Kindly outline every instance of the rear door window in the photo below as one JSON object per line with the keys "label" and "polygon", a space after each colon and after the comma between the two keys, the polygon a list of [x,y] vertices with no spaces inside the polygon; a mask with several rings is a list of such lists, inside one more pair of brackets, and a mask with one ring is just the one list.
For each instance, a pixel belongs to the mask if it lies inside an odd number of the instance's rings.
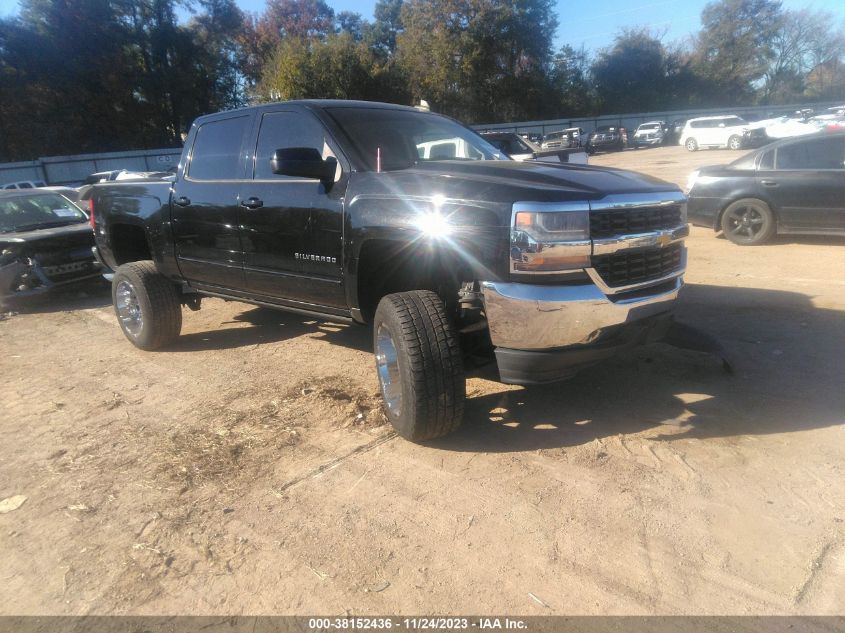
{"label": "rear door window", "polygon": [[242,149],[244,136],[251,118],[247,115],[212,121],[202,124],[197,131],[192,150],[188,176],[195,180],[237,180],[243,177]]}
{"label": "rear door window", "polygon": [[778,149],[776,159],[777,169],[782,170],[820,169],[825,170],[845,170],[845,137],[815,139],[786,145]]}

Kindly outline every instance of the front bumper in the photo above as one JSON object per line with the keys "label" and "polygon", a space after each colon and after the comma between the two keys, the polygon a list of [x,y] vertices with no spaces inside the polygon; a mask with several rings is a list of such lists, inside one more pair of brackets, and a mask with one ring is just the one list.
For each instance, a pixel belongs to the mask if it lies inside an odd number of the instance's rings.
{"label": "front bumper", "polygon": [[494,345],[501,381],[512,384],[538,384],[568,378],[582,368],[616,354],[622,348],[639,343],[659,339],[668,327],[672,308],[683,283],[679,276],[653,287],[611,299],[594,284],[552,286],[516,283],[482,282],[481,286],[490,335]]}
{"label": "front bumper", "polygon": [[721,210],[726,203],[725,199],[718,197],[708,197],[696,196],[691,191],[687,204],[687,214],[688,220],[692,225],[710,228],[715,230],[719,230],[719,217]]}
{"label": "front bumper", "polygon": [[663,144],[663,138],[644,138],[634,137],[632,144],[635,146],[658,146]]}

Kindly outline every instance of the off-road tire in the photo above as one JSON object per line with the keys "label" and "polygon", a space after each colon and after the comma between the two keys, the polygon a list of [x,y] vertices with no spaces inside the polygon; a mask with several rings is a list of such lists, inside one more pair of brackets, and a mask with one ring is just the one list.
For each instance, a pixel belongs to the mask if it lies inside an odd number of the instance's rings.
{"label": "off-road tire", "polygon": [[[121,265],[115,272],[112,282],[112,298],[116,316],[126,338],[138,348],[149,351],[155,350],[170,344],[178,338],[182,324],[182,313],[176,286],[156,269],[155,264],[151,261],[138,261]],[[119,287],[125,291],[126,286],[121,284],[128,284],[134,292],[141,317],[141,323],[138,327],[138,331],[133,333],[121,317],[118,306]]]}
{"label": "off-road tire", "polygon": [[[440,298],[432,291],[412,291],[386,295],[380,301],[375,314],[373,332],[377,371],[380,371],[380,384],[385,401],[385,414],[399,435],[411,441],[425,441],[446,435],[456,430],[462,424],[466,390],[462,356],[458,336]],[[387,332],[395,354],[394,375],[398,376],[399,383],[398,390],[390,379],[387,386],[382,378],[380,368],[385,368],[383,354],[380,362],[380,351],[385,349],[378,341]],[[398,407],[391,407],[387,395],[391,389],[401,394]]]}
{"label": "off-road tire", "polygon": [[685,146],[688,151],[693,152],[698,150],[698,144],[695,138],[690,138],[685,141]]}
{"label": "off-road tire", "polygon": [[742,149],[742,138],[736,135],[734,135],[729,138],[728,143],[728,148],[732,150],[738,150]]}
{"label": "off-road tire", "polygon": [[[735,201],[726,207],[720,219],[720,223],[724,236],[735,244],[746,246],[756,246],[770,241],[777,232],[777,222],[774,214],[768,204],[762,200],[754,198],[743,198]],[[744,234],[741,219],[747,213],[755,223],[744,229],[748,232]]]}

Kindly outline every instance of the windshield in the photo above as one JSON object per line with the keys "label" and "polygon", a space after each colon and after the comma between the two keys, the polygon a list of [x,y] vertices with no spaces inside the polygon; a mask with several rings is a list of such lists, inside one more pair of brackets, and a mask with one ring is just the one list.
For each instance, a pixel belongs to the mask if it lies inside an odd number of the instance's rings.
{"label": "windshield", "polygon": [[27,230],[87,222],[87,218],[84,213],[68,200],[59,194],[35,194],[33,195],[22,195],[5,198],[0,198],[0,232],[7,232]]}
{"label": "windshield", "polygon": [[474,132],[442,116],[421,112],[367,108],[332,108],[327,110],[345,132],[351,144],[369,171],[392,171],[406,169],[423,162],[446,160],[508,160],[508,157]]}
{"label": "windshield", "polygon": [[660,126],[657,124],[644,124],[637,128],[641,131],[650,131],[659,129]]}

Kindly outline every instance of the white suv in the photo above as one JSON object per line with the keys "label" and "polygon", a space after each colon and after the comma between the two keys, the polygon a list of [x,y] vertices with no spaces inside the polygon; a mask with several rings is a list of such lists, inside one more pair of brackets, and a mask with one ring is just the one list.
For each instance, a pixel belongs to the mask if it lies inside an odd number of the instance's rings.
{"label": "white suv", "polygon": [[735,150],[741,149],[743,133],[749,124],[737,116],[714,116],[695,118],[688,120],[680,136],[679,144],[684,146],[690,151],[695,151],[700,148],[710,147],[729,148]]}

